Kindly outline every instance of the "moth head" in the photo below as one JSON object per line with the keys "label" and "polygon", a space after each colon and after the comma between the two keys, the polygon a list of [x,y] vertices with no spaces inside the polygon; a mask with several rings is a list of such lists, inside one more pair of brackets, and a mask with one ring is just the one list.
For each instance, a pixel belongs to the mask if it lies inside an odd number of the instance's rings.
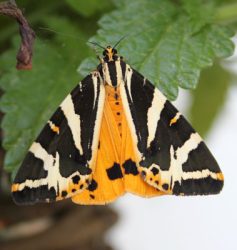
{"label": "moth head", "polygon": [[98,69],[105,83],[111,86],[115,87],[119,86],[122,81],[124,81],[126,64],[122,59],[122,57],[117,56],[117,51],[114,47],[108,46],[107,46],[103,53],[104,57],[101,63],[98,67]]}
{"label": "moth head", "polygon": [[103,58],[105,62],[116,61],[118,58],[117,54],[117,50],[111,47],[112,46],[107,46],[103,52],[103,54],[104,58]]}

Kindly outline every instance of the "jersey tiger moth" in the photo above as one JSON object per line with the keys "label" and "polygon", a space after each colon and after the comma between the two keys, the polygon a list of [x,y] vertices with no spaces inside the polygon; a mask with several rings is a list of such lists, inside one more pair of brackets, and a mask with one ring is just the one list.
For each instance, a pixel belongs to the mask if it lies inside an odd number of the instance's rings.
{"label": "jersey tiger moth", "polygon": [[220,192],[223,186],[223,175],[216,161],[199,135],[169,101],[165,98],[163,94],[146,79],[129,65],[125,63],[122,57],[118,56],[116,49],[109,46],[104,49],[104,56],[97,68],[82,80],[65,99],[47,123],[31,147],[18,171],[12,186],[13,199],[18,204],[31,204],[39,202],[60,200],[71,197],[73,202],[80,204],[104,204],[112,201],[126,192],[130,192],[145,197],[157,196],[166,194],[183,195],[199,195],[216,194]]}

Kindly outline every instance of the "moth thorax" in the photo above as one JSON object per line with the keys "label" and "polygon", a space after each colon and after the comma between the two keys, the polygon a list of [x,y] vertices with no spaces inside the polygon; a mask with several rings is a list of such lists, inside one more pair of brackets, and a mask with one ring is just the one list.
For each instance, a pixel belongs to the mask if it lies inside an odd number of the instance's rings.
{"label": "moth thorax", "polygon": [[105,83],[111,86],[115,87],[119,86],[121,82],[122,82],[124,77],[123,76],[121,67],[120,60],[115,60],[117,61],[113,61],[107,62],[102,65],[103,71],[103,78]]}

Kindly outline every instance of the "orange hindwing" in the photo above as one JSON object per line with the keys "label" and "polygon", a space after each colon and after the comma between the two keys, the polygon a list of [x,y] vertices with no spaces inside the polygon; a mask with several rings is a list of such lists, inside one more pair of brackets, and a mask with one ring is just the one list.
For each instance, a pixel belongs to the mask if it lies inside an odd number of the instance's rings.
{"label": "orange hindwing", "polygon": [[157,190],[153,187],[144,182],[136,166],[136,159],[133,147],[133,143],[124,112],[123,111],[122,101],[118,89],[106,85],[106,96],[104,110],[103,114],[98,147],[97,158],[92,176],[92,182],[87,189],[83,191],[83,192],[72,197],[72,201],[79,204],[103,204],[111,202],[123,194],[127,191],[141,196],[148,197],[160,195],[163,193]]}

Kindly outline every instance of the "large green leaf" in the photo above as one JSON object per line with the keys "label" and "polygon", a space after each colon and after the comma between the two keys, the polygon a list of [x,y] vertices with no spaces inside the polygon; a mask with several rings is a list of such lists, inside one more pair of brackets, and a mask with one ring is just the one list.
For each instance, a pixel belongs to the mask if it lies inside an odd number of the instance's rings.
{"label": "large green leaf", "polygon": [[[203,12],[209,15],[215,12],[215,5],[210,3],[206,11],[206,4],[198,4],[198,12],[193,13],[198,3],[203,1],[191,1],[182,1],[182,4],[176,5],[174,1],[164,0],[132,0],[115,2],[118,9],[102,17],[99,22],[100,28],[95,36],[89,40],[99,42],[102,46],[113,45],[122,37],[126,34],[126,38],[119,44],[119,51],[131,65],[142,73],[159,87],[168,98],[172,100],[176,98],[178,94],[178,86],[183,88],[192,89],[196,87],[199,77],[202,68],[212,65],[214,58],[219,57],[226,57],[232,55],[234,46],[230,38],[233,34],[228,28],[215,24],[210,23],[212,19],[211,16],[204,18],[201,22],[199,19],[204,14],[197,14]],[[81,72],[85,71],[86,66],[83,62],[80,68]],[[88,66],[88,58],[86,63]]]}
{"label": "large green leaf", "polygon": [[[11,172],[17,169],[30,145],[49,118],[52,113],[63,99],[79,81],[79,77],[76,71],[77,66],[81,59],[83,59],[88,52],[88,48],[85,43],[81,43],[73,39],[67,39],[63,36],[58,36],[53,43],[46,41],[41,41],[37,39],[34,50],[33,71],[18,71],[14,69],[16,49],[19,45],[19,41],[15,41],[14,45],[14,49],[9,50],[4,54],[0,58],[1,71],[0,86],[5,92],[0,102],[0,108],[5,114],[2,124],[2,128],[4,132],[4,138],[3,145],[7,152],[5,158],[5,169]],[[64,28],[72,31],[72,24],[66,22],[61,19],[56,22],[61,22]],[[49,18],[47,22],[52,24],[58,19]],[[80,36],[80,30],[73,30]]]}
{"label": "large green leaf", "polygon": [[88,17],[96,13],[97,12],[101,12],[105,10],[110,8],[112,4],[111,0],[99,0],[101,1],[95,0],[66,0],[66,1],[69,5],[71,7],[76,11],[82,15],[86,17]]}
{"label": "large green leaf", "polygon": [[193,96],[193,100],[190,112],[190,116],[192,123],[199,133],[204,137],[208,131],[211,127],[222,107],[224,103],[227,96],[227,92],[230,85],[231,74],[222,68],[219,64],[215,64],[214,66],[203,71],[201,75],[198,87],[192,94]]}

